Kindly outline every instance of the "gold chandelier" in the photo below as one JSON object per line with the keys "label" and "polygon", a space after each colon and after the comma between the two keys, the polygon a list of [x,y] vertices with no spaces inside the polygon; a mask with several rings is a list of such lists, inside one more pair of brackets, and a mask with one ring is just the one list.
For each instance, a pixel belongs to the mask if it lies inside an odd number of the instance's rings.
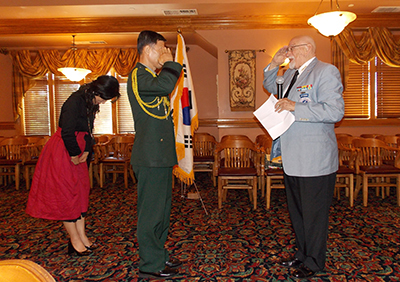
{"label": "gold chandelier", "polygon": [[338,0],[336,0],[336,5],[337,11],[332,11],[332,0],[330,2],[331,8],[331,12],[322,13],[317,15],[317,12],[323,0],[321,1],[314,16],[308,19],[307,23],[317,29],[322,35],[327,36],[335,36],[342,32],[345,27],[350,23],[356,19],[356,14],[351,12],[344,11],[340,11]]}
{"label": "gold chandelier", "polygon": [[73,43],[71,49],[73,53],[73,67],[70,67],[58,68],[58,72],[59,71],[65,75],[69,80],[73,81],[78,82],[85,78],[87,74],[88,74],[92,71],[87,69],[81,68],[77,68],[75,65],[75,53],[77,49],[76,45],[75,44],[75,35],[72,35],[73,39]]}

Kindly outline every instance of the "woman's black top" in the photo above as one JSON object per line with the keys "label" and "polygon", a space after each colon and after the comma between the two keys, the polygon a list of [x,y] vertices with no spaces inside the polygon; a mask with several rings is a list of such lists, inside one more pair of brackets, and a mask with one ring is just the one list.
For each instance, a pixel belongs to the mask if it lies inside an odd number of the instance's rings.
{"label": "woman's black top", "polygon": [[69,96],[62,106],[59,121],[59,126],[62,130],[61,135],[67,150],[70,156],[76,156],[82,153],[78,145],[76,138],[75,132],[85,132],[89,133],[85,136],[86,145],[84,150],[90,153],[94,144],[92,136],[92,132],[94,121],[94,115],[90,115],[88,118],[87,108],[85,98],[85,92],[80,89]]}

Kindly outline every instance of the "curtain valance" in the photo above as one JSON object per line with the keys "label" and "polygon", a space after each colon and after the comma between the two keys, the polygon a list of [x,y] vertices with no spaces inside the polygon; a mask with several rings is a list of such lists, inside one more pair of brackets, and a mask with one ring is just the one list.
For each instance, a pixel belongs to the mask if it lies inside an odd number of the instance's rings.
{"label": "curtain valance", "polygon": [[40,50],[36,51],[22,50],[9,51],[14,64],[23,76],[33,78],[43,76],[49,72],[53,73],[57,75],[63,75],[56,69],[63,67],[74,67],[74,66],[91,70],[94,77],[106,74],[114,66],[115,71],[122,76],[127,76],[135,65],[138,59],[138,54],[137,49],[131,48],[125,49],[79,49],[75,51],[67,50],[62,56],[58,50]]}
{"label": "curtain valance", "polygon": [[101,75],[107,74],[113,67],[120,76],[128,76],[130,72],[136,64],[139,58],[137,49],[133,48],[120,49],[110,48],[105,49],[79,49],[74,51],[68,50],[63,54],[58,50],[39,50],[35,51],[23,50],[18,50],[10,51],[10,55],[13,61],[13,107],[15,119],[18,119],[21,113],[22,99],[29,88],[33,86],[32,80],[45,75],[50,72],[56,75],[63,75],[57,69],[63,67],[78,67],[88,69],[92,71],[91,75],[95,78]]}
{"label": "curtain valance", "polygon": [[360,39],[357,42],[356,38],[350,28],[346,28],[344,31],[334,38],[335,41],[348,59],[352,62],[358,64],[364,64],[372,60],[377,56],[386,64],[393,67],[400,67],[400,41],[397,43],[393,35],[387,28],[381,27],[370,27],[367,31],[363,32]]}
{"label": "curtain valance", "polygon": [[381,27],[371,27],[364,31],[358,41],[350,28],[345,28],[343,32],[336,36],[332,42],[332,62],[340,71],[342,78],[342,82],[345,90],[347,85],[349,69],[349,62],[357,64],[365,64],[372,60],[377,56],[386,64],[392,67],[400,67],[400,41],[397,43],[393,35],[387,28]]}

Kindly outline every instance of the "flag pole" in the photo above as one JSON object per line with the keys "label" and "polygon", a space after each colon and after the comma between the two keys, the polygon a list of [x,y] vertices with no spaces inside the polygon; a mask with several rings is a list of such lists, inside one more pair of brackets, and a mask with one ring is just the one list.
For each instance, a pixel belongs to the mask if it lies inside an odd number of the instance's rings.
{"label": "flag pole", "polygon": [[[197,193],[201,202],[203,208],[206,214],[207,216],[208,214],[208,212],[206,208],[200,193],[199,191],[195,180],[193,180],[193,184],[195,187]],[[181,182],[181,197],[184,198],[189,199],[187,198],[189,197],[185,196],[187,184],[182,181]]]}

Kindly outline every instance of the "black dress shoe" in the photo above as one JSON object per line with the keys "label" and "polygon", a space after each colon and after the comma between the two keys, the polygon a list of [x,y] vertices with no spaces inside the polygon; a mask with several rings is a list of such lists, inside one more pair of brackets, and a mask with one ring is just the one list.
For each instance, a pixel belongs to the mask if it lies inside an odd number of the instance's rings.
{"label": "black dress shoe", "polygon": [[171,268],[175,268],[181,265],[183,263],[178,259],[169,259],[166,263],[165,261],[165,265]]}
{"label": "black dress shoe", "polygon": [[68,253],[69,255],[73,255],[75,254],[79,256],[86,256],[92,254],[92,251],[89,249],[84,250],[86,251],[81,252],[77,251],[73,246],[71,242],[72,241],[69,241],[68,246]]}
{"label": "black dress shoe", "polygon": [[291,267],[295,268],[299,267],[302,263],[299,259],[295,257],[292,257],[288,259],[284,259],[281,261],[281,265],[285,267]]}
{"label": "black dress shoe", "polygon": [[157,272],[146,272],[139,270],[139,277],[141,278],[145,278],[162,279],[172,277],[178,273],[178,271],[177,269],[173,269],[167,266],[164,269]]}
{"label": "black dress shoe", "polygon": [[303,279],[304,278],[308,278],[314,276],[315,272],[313,271],[303,264],[299,268],[295,269],[292,273],[292,277],[293,276],[297,278]]}

